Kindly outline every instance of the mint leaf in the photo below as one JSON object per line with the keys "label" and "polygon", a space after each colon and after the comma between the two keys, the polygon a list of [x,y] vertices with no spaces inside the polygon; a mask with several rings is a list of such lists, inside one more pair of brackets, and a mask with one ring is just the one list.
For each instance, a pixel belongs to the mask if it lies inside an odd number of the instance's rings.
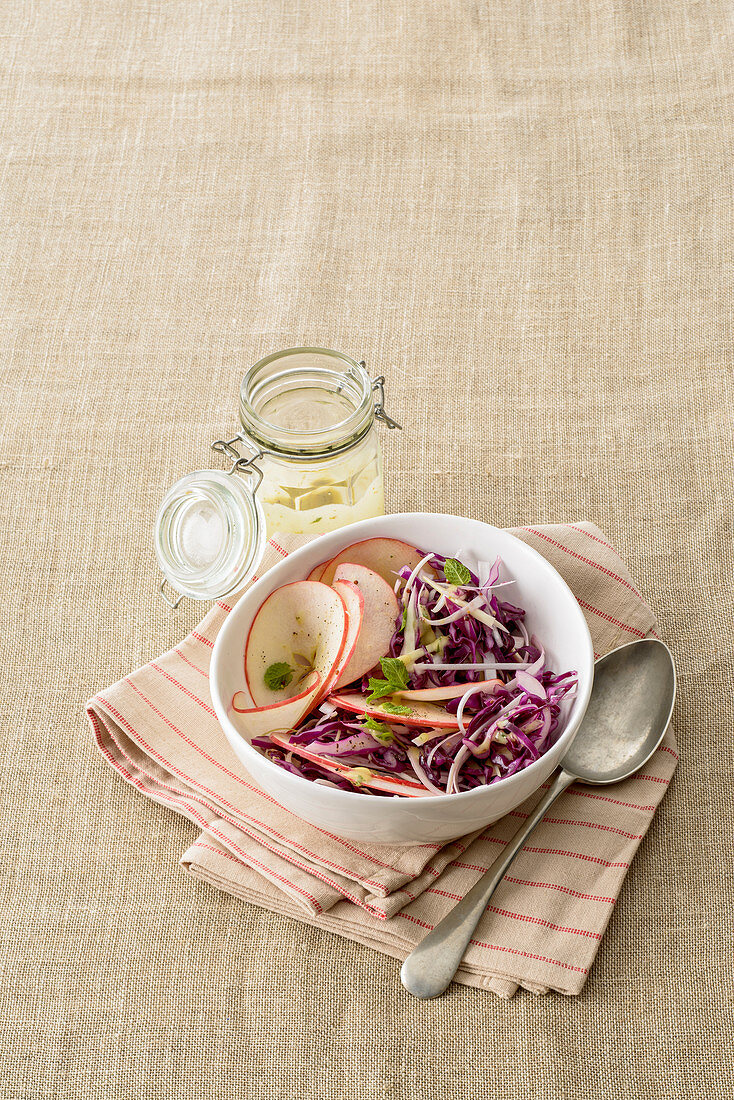
{"label": "mint leaf", "polygon": [[293,670],[290,665],[284,662],[275,662],[266,669],[263,677],[265,685],[272,691],[277,691],[287,686],[293,679]]}
{"label": "mint leaf", "polygon": [[371,717],[367,717],[364,724],[370,730],[374,732],[391,733],[386,723],[377,720]]}
{"label": "mint leaf", "polygon": [[372,732],[374,738],[382,744],[387,745],[392,744],[394,740],[394,735],[387,724],[368,717],[365,722],[365,727]]}
{"label": "mint leaf", "polygon": [[375,678],[370,678],[368,683],[369,693],[366,698],[366,702],[373,702],[385,696],[392,694],[395,689],[389,681]]}
{"label": "mint leaf", "polygon": [[444,574],[448,582],[455,585],[463,585],[471,583],[471,574],[468,568],[458,560],[453,558],[447,558],[444,567]]}
{"label": "mint leaf", "polygon": [[366,702],[372,702],[385,696],[390,695],[407,687],[409,675],[405,663],[399,658],[383,657],[380,662],[385,679],[369,678],[369,694]]}
{"label": "mint leaf", "polygon": [[406,664],[399,657],[383,657],[380,661],[383,674],[388,682],[394,685],[393,691],[408,687],[408,672]]}
{"label": "mint leaf", "polygon": [[386,701],[380,704],[382,710],[389,714],[396,715],[409,715],[413,713],[413,711],[411,707],[396,704],[390,701]]}

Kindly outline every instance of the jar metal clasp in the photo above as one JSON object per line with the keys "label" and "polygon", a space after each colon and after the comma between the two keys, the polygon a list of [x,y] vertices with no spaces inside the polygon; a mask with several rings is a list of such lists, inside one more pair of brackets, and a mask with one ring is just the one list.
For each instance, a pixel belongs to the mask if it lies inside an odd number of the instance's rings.
{"label": "jar metal clasp", "polygon": [[[232,460],[232,466],[227,472],[229,476],[238,473],[244,475],[251,474],[255,480],[252,489],[253,494],[257,491],[263,479],[263,471],[257,466],[257,462],[266,452],[253,446],[243,435],[239,434],[228,440],[216,440],[211,445],[212,450]],[[248,457],[241,454],[234,445],[238,443],[250,447],[252,453]]]}
{"label": "jar metal clasp", "polygon": [[[372,390],[377,396],[375,403],[375,418],[385,424],[388,429],[402,429],[402,425],[393,419],[385,410],[385,376],[379,376],[372,380]],[[366,369],[366,365],[365,361],[361,361],[359,365]]]}
{"label": "jar metal clasp", "polygon": [[[176,610],[184,598],[182,594],[176,593],[176,590],[172,588],[165,577],[161,579],[159,586],[159,592],[165,602],[172,610]],[[167,594],[166,589],[167,584],[178,598],[173,599]]]}

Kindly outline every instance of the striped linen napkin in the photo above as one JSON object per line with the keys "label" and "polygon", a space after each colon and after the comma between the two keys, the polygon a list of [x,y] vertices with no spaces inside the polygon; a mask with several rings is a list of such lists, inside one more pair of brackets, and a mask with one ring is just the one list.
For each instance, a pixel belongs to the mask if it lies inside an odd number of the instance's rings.
{"label": "striped linen napkin", "polygon": [[[187,873],[251,903],[283,913],[402,959],[486,871],[540,797],[540,792],[493,826],[455,842],[404,847],[348,841],[302,821],[257,787],[232,752],[217,721],[209,695],[208,672],[213,643],[231,607],[221,600],[179,645],[89,700],[87,712],[99,750],[111,765],[141,793],[192,820],[201,833],[180,860]],[[456,976],[459,982],[511,997],[520,985],[534,992],[578,993],[583,986],[631,860],[672,777],[678,758],[672,730],[640,774],[607,789],[574,785],[562,795],[532,835],[494,895]],[[586,616],[597,657],[626,642],[654,634],[654,618],[619,557],[595,525],[580,523],[516,529],[511,532],[543,554],[568,582]],[[307,540],[303,537],[286,536],[269,542],[260,573]]]}

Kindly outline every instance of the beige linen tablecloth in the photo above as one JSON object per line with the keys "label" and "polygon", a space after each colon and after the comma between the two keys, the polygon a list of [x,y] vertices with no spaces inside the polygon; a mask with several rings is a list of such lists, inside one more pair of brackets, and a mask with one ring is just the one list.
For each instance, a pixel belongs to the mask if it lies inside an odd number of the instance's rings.
{"label": "beige linen tablecloth", "polygon": [[[0,1099],[338,1100],[728,1098],[732,1092],[730,928],[734,889],[729,853],[732,815],[732,355],[734,30],[724,0],[540,0],[536,3],[381,0],[331,3],[211,0],[21,0],[0,5],[0,484],[4,509],[0,571],[6,614],[2,663],[2,820],[3,982],[0,988]],[[463,512],[505,526],[591,519],[610,537],[658,618],[680,671],[676,728],[683,762],[636,857],[582,995],[498,1000],[461,987],[436,1002],[417,1003],[397,985],[395,961],[191,882],[169,858],[194,840],[194,827],[124,787],[93,751],[81,707],[94,692],[174,645],[202,616],[191,604],[172,616],[157,597],[150,528],[162,491],[186,471],[211,465],[208,442],[235,428],[238,377],[259,355],[294,344],[326,344],[360,357],[388,379],[389,408],[405,429],[384,435],[389,508]]]}

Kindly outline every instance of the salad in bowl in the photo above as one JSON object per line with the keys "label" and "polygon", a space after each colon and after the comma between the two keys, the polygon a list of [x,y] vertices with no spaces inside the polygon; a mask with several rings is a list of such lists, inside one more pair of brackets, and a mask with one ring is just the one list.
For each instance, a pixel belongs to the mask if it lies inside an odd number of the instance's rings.
{"label": "salad in bowl", "polygon": [[241,598],[219,634],[212,662],[212,694],[217,714],[234,751],[259,784],[282,804],[314,824],[349,837],[407,843],[455,837],[487,824],[515,807],[548,777],[573,737],[589,697],[594,657],[582,612],[563,580],[541,556],[507,532],[458,517],[413,514],[368,520],[315,540],[272,569]]}

